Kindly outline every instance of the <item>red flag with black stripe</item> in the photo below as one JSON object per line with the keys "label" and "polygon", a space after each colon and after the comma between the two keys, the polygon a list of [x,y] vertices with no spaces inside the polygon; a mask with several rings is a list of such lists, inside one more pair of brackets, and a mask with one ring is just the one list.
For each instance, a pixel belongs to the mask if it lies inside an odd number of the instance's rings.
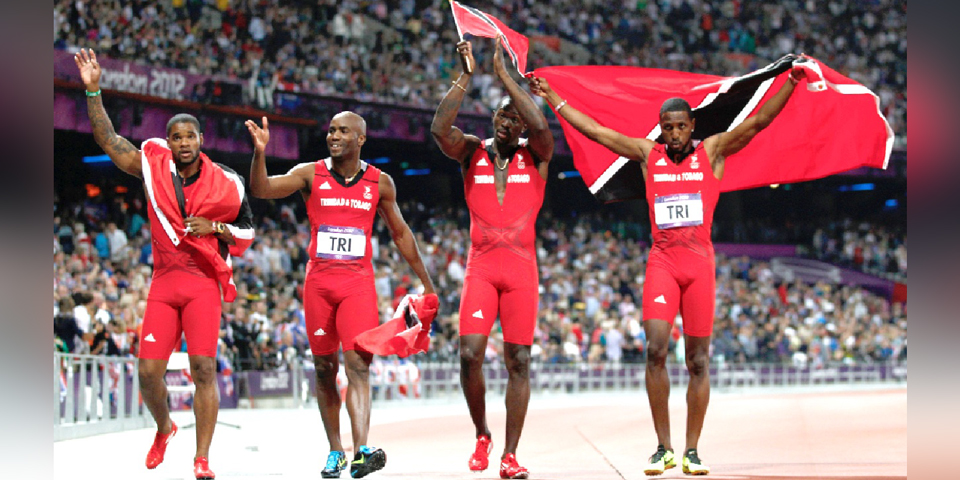
{"label": "red flag with black stripe", "polygon": [[505,52],[513,61],[521,75],[526,76],[527,55],[529,48],[529,38],[509,28],[498,19],[475,8],[464,5],[454,0],[450,0],[456,26],[461,40],[465,32],[476,36],[490,38],[500,38]]}
{"label": "red flag with black stripe", "polygon": [[[670,97],[683,97],[693,107],[696,126],[693,137],[696,142],[717,133],[731,130],[757,111],[759,107],[781,88],[795,62],[806,69],[808,76],[796,88],[791,99],[774,121],[739,152],[727,158],[721,190],[727,191],[816,179],[861,167],[886,168],[893,145],[893,131],[879,110],[879,100],[872,91],[812,58],[802,61],[795,55],[788,55],[761,69],[741,77],[725,77],[649,68],[605,66],[566,66],[538,68],[534,75],[547,79],[552,89],[571,105],[603,124],[628,136],[659,141],[659,108]],[[575,165],[591,192],[604,203],[644,197],[644,187],[639,163],[627,160],[588,139],[560,117],[565,137],[573,153]]]}

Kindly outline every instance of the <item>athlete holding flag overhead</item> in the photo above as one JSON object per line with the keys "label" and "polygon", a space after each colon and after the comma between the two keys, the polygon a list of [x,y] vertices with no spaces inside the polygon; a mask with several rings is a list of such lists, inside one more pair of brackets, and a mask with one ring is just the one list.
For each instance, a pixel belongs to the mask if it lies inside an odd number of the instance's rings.
{"label": "athlete holding flag overhead", "polygon": [[[504,358],[509,375],[506,397],[506,438],[499,471],[501,478],[527,478],[529,472],[517,463],[516,454],[530,396],[529,377],[530,355],[539,302],[539,279],[535,248],[535,220],[543,201],[549,162],[553,156],[554,140],[544,116],[530,97],[511,77],[504,65],[503,50],[498,40],[493,67],[509,95],[502,99],[493,116],[494,138],[483,140],[452,126],[472,75],[465,70],[444,97],[437,109],[430,131],[444,154],[460,163],[467,205],[471,218],[471,243],[459,312],[460,330],[461,383],[475,429],[476,441],[475,451],[468,463],[470,470],[481,471],[487,468],[492,441],[485,414],[485,386],[482,368],[488,337],[498,313],[503,333]],[[475,65],[469,41],[460,41],[456,49],[466,60],[465,65]],[[522,132],[529,129],[529,140],[520,138]]]}
{"label": "athlete holding flag overhead", "polygon": [[691,138],[696,122],[689,104],[681,98],[670,98],[661,105],[659,123],[665,145],[645,138],[632,138],[604,126],[568,104],[550,86],[545,78],[533,78],[530,83],[533,93],[546,99],[556,113],[589,139],[630,160],[640,162],[650,211],[653,245],[649,254],[642,303],[647,358],[645,383],[659,444],[644,472],[648,475],[657,475],[676,465],[670,434],[668,402],[670,383],[665,365],[672,325],[678,309],[683,317],[686,363],[690,376],[687,393],[688,409],[685,452],[682,461],[683,473],[702,475],[709,473],[709,468],[699,459],[697,447],[709,399],[709,350],[715,310],[715,260],[711,234],[713,214],[720,192],[720,181],[724,174],[725,158],[738,152],[774,120],[787,103],[796,86],[807,74],[801,66],[795,66],[779,91],[753,115],[731,131],[715,134],[696,144]]}

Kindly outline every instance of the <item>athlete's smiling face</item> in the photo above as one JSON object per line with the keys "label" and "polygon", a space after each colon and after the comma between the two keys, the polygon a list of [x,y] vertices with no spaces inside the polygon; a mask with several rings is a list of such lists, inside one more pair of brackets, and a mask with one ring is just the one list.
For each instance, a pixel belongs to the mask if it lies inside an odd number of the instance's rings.
{"label": "athlete's smiling face", "polygon": [[203,139],[202,135],[194,124],[190,122],[179,122],[172,125],[168,133],[167,142],[175,161],[181,165],[189,165],[195,162],[199,158],[200,150]]}
{"label": "athlete's smiling face", "polygon": [[333,159],[344,158],[359,158],[360,152],[360,147],[364,144],[366,139],[365,132],[365,124],[361,117],[351,112],[342,112],[334,116],[331,120],[326,139],[330,155]]}

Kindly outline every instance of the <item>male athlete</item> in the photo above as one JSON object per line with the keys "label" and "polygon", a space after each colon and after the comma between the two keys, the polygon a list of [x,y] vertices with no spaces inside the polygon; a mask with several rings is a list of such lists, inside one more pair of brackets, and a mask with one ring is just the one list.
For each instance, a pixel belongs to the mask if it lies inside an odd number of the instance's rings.
{"label": "male athlete", "polygon": [[601,125],[560,98],[544,78],[535,78],[530,82],[533,93],[546,99],[558,114],[588,138],[629,159],[640,162],[650,209],[653,243],[648,260],[642,300],[643,318],[647,344],[646,387],[659,444],[644,472],[648,475],[657,475],[676,465],[670,434],[668,403],[670,387],[666,364],[671,328],[678,308],[683,317],[686,365],[690,374],[687,395],[688,408],[685,451],[682,461],[683,473],[702,475],[709,473],[709,468],[699,459],[697,447],[709,399],[709,349],[715,310],[715,259],[711,236],[712,219],[719,196],[719,183],[723,176],[725,158],[741,150],[781,112],[805,71],[796,65],[781,89],[752,116],[731,131],[715,134],[698,143],[692,141],[691,136],[696,123],[689,104],[681,98],[670,98],[661,105],[659,123],[665,145],[643,138],[632,138]]}
{"label": "male athlete", "polygon": [[367,445],[371,407],[369,368],[373,354],[357,347],[355,339],[358,335],[379,325],[378,305],[371,256],[371,237],[375,215],[379,212],[400,252],[424,285],[424,294],[436,301],[434,286],[423,264],[417,244],[397,205],[395,184],[390,176],[360,159],[361,148],[366,140],[366,121],[356,113],[344,111],[331,118],[326,139],[330,157],[314,162],[299,164],[285,174],[267,177],[264,150],[269,139],[268,120],[263,117],[263,129],[250,120],[245,123],[254,139],[255,152],[250,171],[251,191],[255,197],[273,199],[300,192],[306,204],[311,230],[304,288],[304,304],[307,330],[316,368],[318,404],[330,448],[326,465],[322,472],[322,478],[338,478],[348,464],[340,436],[339,414],[341,401],[336,382],[339,365],[338,349],[342,345],[348,380],[346,400],[352,427],[352,436],[355,454],[350,466],[351,476],[359,478],[384,467],[386,460],[384,450]]}
{"label": "male athlete", "polygon": [[215,379],[217,346],[221,313],[221,292],[225,301],[232,301],[236,295],[229,255],[240,256],[253,240],[252,214],[245,193],[243,179],[231,169],[213,162],[199,150],[204,142],[198,120],[190,114],[177,114],[168,121],[166,139],[148,139],[139,149],[117,134],[103,106],[99,81],[102,71],[93,51],[81,49],[74,57],[86,89],[88,113],[96,142],[122,171],[143,179],[150,206],[148,210],[155,264],[142,327],[139,356],[140,392],[159,429],[146,459],[147,469],[154,469],[163,461],[167,445],[179,429],[170,418],[164,377],[169,356],[184,334],[186,338],[192,378],[195,384],[194,411],[196,418],[196,450],[193,470],[197,479],[212,479],[216,476],[209,468],[208,455],[218,414],[219,396]]}
{"label": "male athlete", "polygon": [[[460,163],[466,199],[471,218],[471,242],[459,312],[461,381],[477,439],[474,452],[468,463],[470,470],[481,471],[487,468],[492,442],[485,414],[485,385],[482,369],[487,340],[498,313],[503,334],[505,363],[509,374],[505,403],[507,411],[505,444],[500,465],[500,478],[528,478],[528,470],[517,463],[516,452],[529,401],[529,374],[530,354],[539,302],[539,280],[535,249],[535,221],[542,204],[549,164],[555,143],[545,118],[533,101],[510,76],[504,66],[502,49],[498,40],[493,67],[509,95],[501,101],[493,116],[494,138],[481,141],[478,137],[465,134],[453,124],[472,74],[463,71],[438,106],[430,131],[444,154]],[[457,43],[457,51],[475,65],[470,42]],[[520,138],[520,133],[529,128],[529,140]]]}

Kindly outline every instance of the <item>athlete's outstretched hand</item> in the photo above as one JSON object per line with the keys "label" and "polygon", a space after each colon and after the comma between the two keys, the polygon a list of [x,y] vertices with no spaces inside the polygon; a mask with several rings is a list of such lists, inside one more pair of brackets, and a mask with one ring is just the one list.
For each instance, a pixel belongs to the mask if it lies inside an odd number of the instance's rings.
{"label": "athlete's outstretched hand", "polygon": [[262,120],[263,127],[261,128],[252,120],[247,120],[245,124],[250,134],[253,141],[254,147],[257,153],[264,153],[270,137],[268,121],[267,117],[263,115]]}
{"label": "athlete's outstretched hand", "polygon": [[97,87],[93,90],[99,89],[99,82],[102,72],[101,68],[98,62],[95,54],[92,49],[82,49],[74,55],[74,60],[80,72],[82,82],[88,87],[88,91],[92,87]]}

